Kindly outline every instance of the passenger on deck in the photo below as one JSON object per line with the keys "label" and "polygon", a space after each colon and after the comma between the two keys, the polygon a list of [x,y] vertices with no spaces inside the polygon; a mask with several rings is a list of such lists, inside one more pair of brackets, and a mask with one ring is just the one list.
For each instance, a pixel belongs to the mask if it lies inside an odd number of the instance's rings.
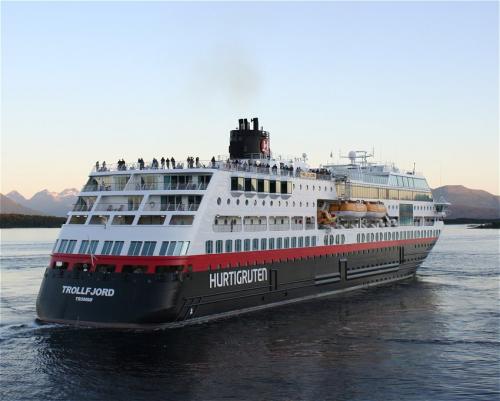
{"label": "passenger on deck", "polygon": [[166,158],[165,163],[166,161],[166,168],[169,169],[170,169],[170,159]]}
{"label": "passenger on deck", "polygon": [[100,165],[99,166],[99,161],[97,161],[95,167],[96,171],[99,171]]}
{"label": "passenger on deck", "polygon": [[199,168],[200,166],[200,162],[199,157],[196,157],[195,161],[196,163],[196,167]]}
{"label": "passenger on deck", "polygon": [[102,171],[107,171],[106,164],[105,160],[104,162],[103,160],[102,167]]}
{"label": "passenger on deck", "polygon": [[211,160],[212,166],[214,169],[215,167],[215,157],[213,156]]}
{"label": "passenger on deck", "polygon": [[172,167],[173,169],[177,168],[175,166],[175,161],[174,157],[171,157],[170,161],[171,161]]}
{"label": "passenger on deck", "polygon": [[165,167],[165,159],[163,156],[160,161],[161,163],[161,169],[164,169]]}

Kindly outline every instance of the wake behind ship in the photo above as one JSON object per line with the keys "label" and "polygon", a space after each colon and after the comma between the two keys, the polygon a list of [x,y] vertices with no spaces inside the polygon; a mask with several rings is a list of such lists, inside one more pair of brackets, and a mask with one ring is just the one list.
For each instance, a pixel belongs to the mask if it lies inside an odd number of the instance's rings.
{"label": "wake behind ship", "polygon": [[370,163],[365,152],[349,152],[349,163],[325,165],[317,169],[309,168],[305,158],[275,158],[270,150],[270,134],[259,127],[258,118],[240,119],[238,127],[230,132],[229,157],[219,157],[204,162],[190,157],[185,165],[170,159],[129,164],[122,161],[115,166],[96,165],[60,232],[43,279],[37,300],[37,315],[42,321],[94,326],[130,328],[169,327],[342,293],[361,288],[381,285],[411,278],[437,241],[443,225],[446,203],[434,202],[426,178],[414,172],[403,172],[393,166]]}

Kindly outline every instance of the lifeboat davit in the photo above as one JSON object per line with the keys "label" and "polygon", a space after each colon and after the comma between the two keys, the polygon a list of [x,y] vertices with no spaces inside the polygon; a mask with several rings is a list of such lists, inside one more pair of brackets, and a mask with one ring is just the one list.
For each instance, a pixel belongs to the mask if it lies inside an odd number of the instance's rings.
{"label": "lifeboat davit", "polygon": [[[363,202],[359,201],[354,201],[348,200],[350,201],[341,201],[336,207],[333,203],[330,207],[330,213],[334,213],[340,218],[347,220],[352,220],[361,218],[366,217],[367,211],[367,206]],[[333,205],[333,209],[338,209],[336,212],[331,209]]]}
{"label": "lifeboat davit", "polygon": [[328,211],[322,210],[318,210],[317,215],[317,217],[318,225],[323,226],[327,226],[333,224],[335,221],[335,217],[332,216]]}
{"label": "lifeboat davit", "polygon": [[365,202],[367,209],[366,217],[372,219],[378,219],[382,218],[386,216],[387,212],[385,205],[381,202]]}

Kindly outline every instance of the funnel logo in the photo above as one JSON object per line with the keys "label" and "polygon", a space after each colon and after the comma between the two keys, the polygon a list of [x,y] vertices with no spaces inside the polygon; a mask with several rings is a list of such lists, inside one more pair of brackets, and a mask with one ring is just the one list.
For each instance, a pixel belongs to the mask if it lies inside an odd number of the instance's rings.
{"label": "funnel logo", "polygon": [[269,153],[269,143],[267,139],[262,139],[260,143],[260,149],[262,153],[267,154]]}

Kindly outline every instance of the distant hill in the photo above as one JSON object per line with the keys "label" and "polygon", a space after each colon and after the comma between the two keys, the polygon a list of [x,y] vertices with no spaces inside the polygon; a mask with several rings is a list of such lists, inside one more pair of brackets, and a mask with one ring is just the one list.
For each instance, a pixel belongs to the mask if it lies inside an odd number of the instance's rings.
{"label": "distant hill", "polygon": [[27,199],[17,191],[10,192],[6,195],[9,199],[26,208],[41,212],[33,213],[24,213],[27,214],[45,214],[55,216],[66,216],[67,212],[71,210],[76,202],[78,190],[73,188],[71,189],[66,189],[60,193],[43,190],[37,193],[29,199]]}
{"label": "distant hill", "polygon": [[0,214],[12,214],[35,215],[39,215],[43,214],[43,213],[31,209],[27,207],[23,206],[4,195],[0,193]]}
{"label": "distant hill", "polygon": [[448,185],[437,188],[432,191],[435,200],[442,198],[451,203],[447,217],[447,219],[500,219],[500,197],[487,192],[483,190],[478,190],[470,189],[460,185]]}

